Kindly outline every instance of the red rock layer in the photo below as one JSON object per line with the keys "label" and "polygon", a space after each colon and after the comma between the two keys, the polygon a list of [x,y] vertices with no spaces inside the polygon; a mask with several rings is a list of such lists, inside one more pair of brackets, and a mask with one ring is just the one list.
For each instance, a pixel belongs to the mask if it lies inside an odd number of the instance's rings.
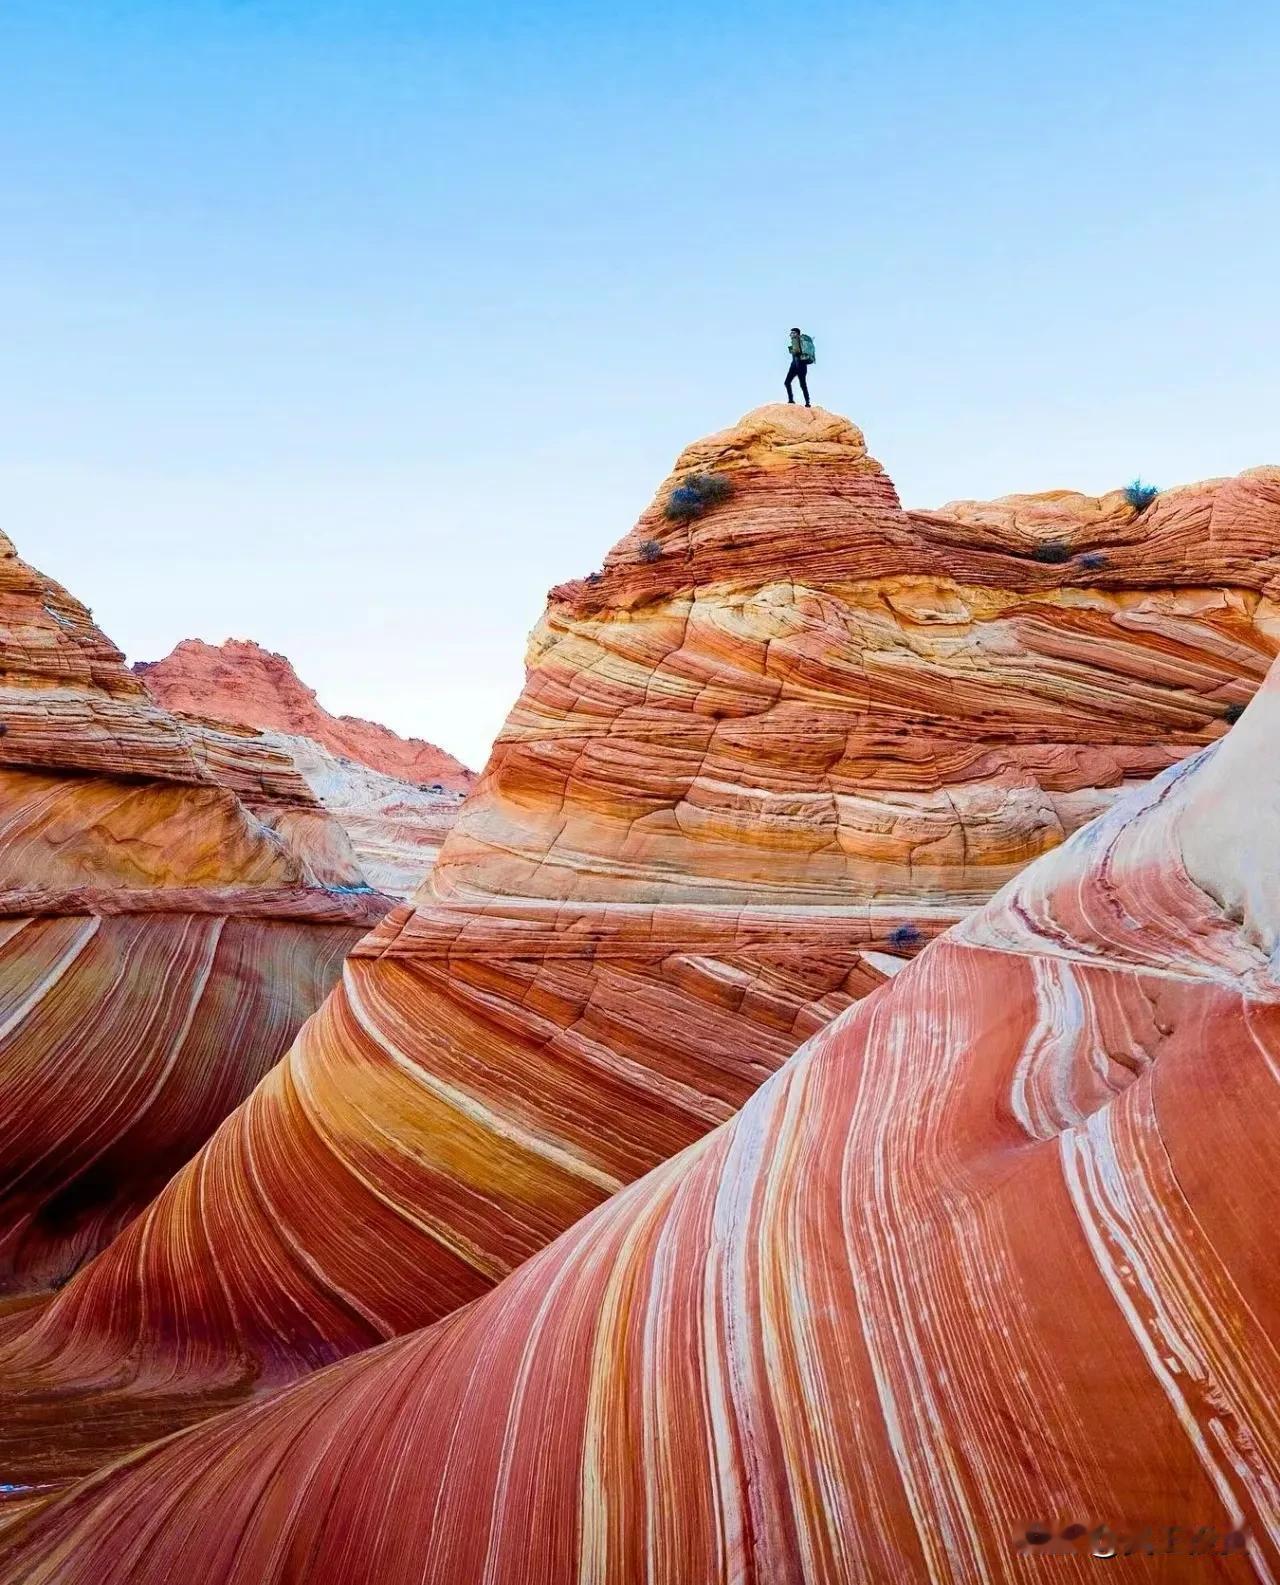
{"label": "red rock layer", "polygon": [[[18,1480],[59,1480],[210,1408],[436,1318],[476,1297],[600,1200],[723,1121],[802,1040],[1133,781],[1218,738],[1232,706],[1248,698],[1274,650],[1280,475],[1262,473],[1203,491],[1208,518],[1184,513],[1130,556],[1127,588],[1096,587],[1089,568],[1042,565],[999,530],[909,518],[854,427],[825,413],[773,409],[689,451],[678,471],[711,466],[733,477],[733,494],[690,527],[668,528],[659,502],[609,560],[602,581],[557,596],[532,643],[528,684],[425,890],[361,945],[338,988],[277,1069],[126,1234],[40,1314],[7,1328],[0,1350],[0,1422],[20,1427],[0,1448]],[[655,533],[684,546],[683,583],[657,557],[639,548]],[[1216,581],[1200,541],[1210,533],[1231,582]]]}
{"label": "red rock layer", "polygon": [[474,1299],[607,1195],[724,1120],[806,1037],[884,977],[862,953],[886,947],[895,922],[856,914],[821,919],[806,911],[510,906],[399,909],[348,958],[341,987],[306,1025],[286,1058],[115,1243],[39,1314],[0,1328],[0,1465],[16,1488],[66,1478],[233,1400],[389,1338]]}
{"label": "red rock layer", "polygon": [[[148,1450],[34,1510],[5,1541],[0,1580],[29,1585],[138,1585],[377,1581],[382,1585],[614,1581],[888,1582],[1021,1580],[1029,1566],[1084,1579],[1124,1536],[1105,1570],[1117,1580],[1274,1579],[1280,1572],[1280,1295],[1274,1277],[1280,1192],[1274,1149],[1280,1067],[1280,668],[1230,740],[1119,805],[815,1037],[725,1125],[585,1218],[484,1298],[446,1320]],[[1026,1562],[1053,1549],[1070,1561]]]}
{"label": "red rock layer", "polygon": [[347,757],[392,777],[418,785],[440,784],[447,791],[466,791],[474,781],[473,773],[441,748],[417,738],[402,738],[384,726],[350,716],[335,717],[319,705],[315,693],[300,681],[286,657],[266,651],[252,641],[229,639],[219,646],[191,639],[182,641],[162,661],[136,664],[134,669],[154,697],[169,710],[225,722],[311,738],[335,754]]}
{"label": "red rock layer", "polygon": [[22,1294],[61,1282],[114,1236],[275,1063],[339,971],[342,954],[388,906],[334,848],[346,838],[284,761],[191,735],[153,701],[79,603],[19,559],[8,540],[0,540],[0,1145],[0,1294]]}

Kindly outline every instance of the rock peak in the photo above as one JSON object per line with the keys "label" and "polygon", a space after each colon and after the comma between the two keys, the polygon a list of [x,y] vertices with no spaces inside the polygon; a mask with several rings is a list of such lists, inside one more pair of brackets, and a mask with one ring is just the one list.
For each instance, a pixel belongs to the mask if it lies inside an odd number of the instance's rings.
{"label": "rock peak", "polygon": [[735,425],[694,442],[680,454],[675,473],[697,468],[731,469],[742,466],[769,466],[771,460],[780,465],[802,461],[867,461],[878,467],[867,455],[864,434],[850,419],[822,408],[782,402],[763,405],[745,414]]}
{"label": "rock peak", "polygon": [[[914,540],[891,479],[867,450],[863,432],[845,416],[786,402],[768,404],[748,412],[732,426],[687,445],[632,530],[607,554],[601,571],[552,590],[552,599],[581,610],[634,607],[665,591],[731,579],[759,583],[791,576],[802,563],[816,579],[845,565],[853,548],[901,540],[905,554],[914,551]],[[681,494],[696,488],[691,474],[714,474],[720,488],[688,512],[681,509]]]}

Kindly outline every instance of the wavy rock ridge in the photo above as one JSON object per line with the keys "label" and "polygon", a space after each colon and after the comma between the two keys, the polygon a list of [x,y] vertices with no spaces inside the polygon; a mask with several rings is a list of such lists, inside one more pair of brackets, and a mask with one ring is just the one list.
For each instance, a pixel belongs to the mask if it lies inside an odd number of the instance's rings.
{"label": "wavy rock ridge", "polygon": [[40,1508],[8,1540],[0,1579],[26,1585],[149,1585],[192,1576],[209,1585],[265,1585],[303,1578],[401,1585],[607,1580],[820,1582],[1020,1579],[1045,1534],[1083,1552],[1075,1531],[1169,1529],[1239,1550],[1187,1563],[1137,1554],[1108,1562],[1116,1579],[1274,1578],[1280,1569],[1280,1297],[1273,1276],[1279,1190],[1273,1152],[1280,1057],[1280,791],[1280,668],[1230,738],[1122,801],[813,1039],[728,1123],[585,1218],[473,1307],[150,1450]]}
{"label": "wavy rock ridge", "polygon": [[113,1237],[273,1065],[336,976],[344,951],[388,906],[360,875],[342,832],[280,757],[237,755],[236,745],[193,738],[149,696],[79,602],[19,559],[10,540],[0,538],[0,1094],[0,1293],[21,1293],[60,1282]]}
{"label": "wavy rock ridge", "polygon": [[[62,1480],[213,1408],[439,1318],[486,1291],[601,1200],[725,1121],[801,1042],[900,967],[920,946],[1131,785],[1215,740],[1264,675],[1277,641],[1280,470],[1170,493],[1145,516],[1086,513],[1068,534],[1058,507],[1026,507],[1005,524],[906,513],[854,427],[830,414],[767,408],[690,451],[597,580],[558,590],[531,644],[529,681],[426,887],[360,944],[335,991],[279,1066],[123,1237],[49,1306],[0,1335],[0,1448],[15,1484]],[[726,475],[731,496],[690,524],[663,515],[671,482],[696,468]],[[1035,513],[1048,511],[1069,560],[1040,560]]]}

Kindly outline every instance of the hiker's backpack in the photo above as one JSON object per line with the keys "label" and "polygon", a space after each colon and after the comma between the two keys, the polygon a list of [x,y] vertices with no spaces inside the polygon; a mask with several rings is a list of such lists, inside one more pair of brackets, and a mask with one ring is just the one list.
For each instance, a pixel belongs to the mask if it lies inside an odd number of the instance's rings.
{"label": "hiker's backpack", "polygon": [[816,361],[815,347],[812,337],[806,334],[802,334],[800,340],[802,361],[808,365],[813,365]]}

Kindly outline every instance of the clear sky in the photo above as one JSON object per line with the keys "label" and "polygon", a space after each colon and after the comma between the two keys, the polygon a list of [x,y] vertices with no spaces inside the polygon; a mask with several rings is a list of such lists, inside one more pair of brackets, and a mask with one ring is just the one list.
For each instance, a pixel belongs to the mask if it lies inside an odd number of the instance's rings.
{"label": "clear sky", "polygon": [[630,525],[683,444],[780,395],[786,328],[800,322],[818,339],[814,399],[857,419],[909,505],[1062,485],[1101,491],[1139,474],[1165,485],[1280,459],[1280,8],[1271,0],[843,0],[435,2],[425,0],[6,0],[0,3],[0,521],[26,557],[70,586],[131,658],[157,658],[182,637],[252,637],[289,655],[329,708],[376,717],[479,763],[521,684],[524,640],[552,583],[590,571]]}

